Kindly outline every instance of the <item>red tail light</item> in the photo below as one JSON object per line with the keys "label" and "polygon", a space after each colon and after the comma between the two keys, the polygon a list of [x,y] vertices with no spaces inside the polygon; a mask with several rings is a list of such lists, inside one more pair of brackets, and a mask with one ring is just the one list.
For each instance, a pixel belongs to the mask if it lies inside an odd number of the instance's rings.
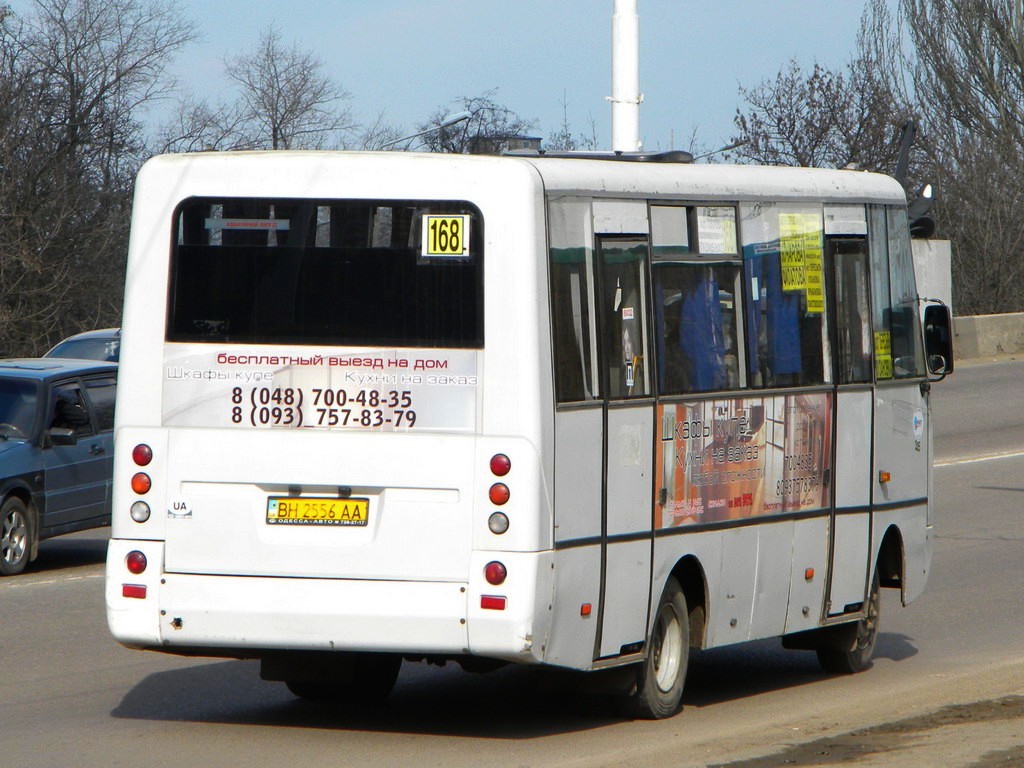
{"label": "red tail light", "polygon": [[484,573],[487,582],[493,585],[500,585],[507,579],[507,568],[501,563],[496,561],[492,561],[485,566]]}
{"label": "red tail light", "polygon": [[508,474],[511,468],[511,463],[509,457],[503,454],[495,454],[490,461],[490,469],[493,474],[499,477],[503,477]]}
{"label": "red tail light", "polygon": [[126,557],[126,568],[133,574],[138,575],[142,573],[146,570],[148,562],[146,556],[137,549],[128,553]]}
{"label": "red tail light", "polygon": [[140,444],[135,446],[132,452],[132,458],[136,465],[141,466],[146,466],[152,461],[153,455],[152,449],[147,444]]}

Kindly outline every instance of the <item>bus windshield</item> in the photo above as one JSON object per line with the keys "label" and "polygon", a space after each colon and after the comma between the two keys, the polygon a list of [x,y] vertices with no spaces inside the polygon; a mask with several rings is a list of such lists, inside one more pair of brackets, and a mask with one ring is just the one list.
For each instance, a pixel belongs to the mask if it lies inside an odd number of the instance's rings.
{"label": "bus windshield", "polygon": [[478,211],[468,203],[451,201],[382,201],[191,198],[180,205],[175,215],[167,340],[181,342],[466,348],[481,348],[483,343],[482,224]]}

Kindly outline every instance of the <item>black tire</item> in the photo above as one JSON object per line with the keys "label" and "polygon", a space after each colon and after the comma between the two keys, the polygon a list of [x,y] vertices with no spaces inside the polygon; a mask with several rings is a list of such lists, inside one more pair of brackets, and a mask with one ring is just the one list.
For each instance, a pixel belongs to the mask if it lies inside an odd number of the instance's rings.
{"label": "black tire", "polygon": [[647,644],[645,660],[637,666],[635,681],[628,693],[618,698],[619,710],[628,717],[644,719],[660,719],[670,717],[679,711],[689,661],[690,633],[688,607],[682,589],[674,576],[669,578],[657,609],[650,639]]}
{"label": "black tire", "polygon": [[332,675],[317,679],[289,679],[285,681],[287,688],[296,696],[305,700],[321,703],[379,703],[384,701],[392,690],[397,680],[402,660],[401,656],[390,654],[352,654],[343,665],[333,665]]}
{"label": "black tire", "polygon": [[7,576],[22,573],[30,560],[32,548],[33,527],[29,511],[21,499],[12,496],[5,500],[0,510],[0,575]]}
{"label": "black tire", "polygon": [[842,627],[835,628],[829,644],[815,648],[819,662],[826,672],[837,674],[852,674],[867,670],[872,664],[871,660],[878,637],[880,610],[880,588],[879,577],[876,570],[873,578],[871,590],[867,603],[865,618]]}

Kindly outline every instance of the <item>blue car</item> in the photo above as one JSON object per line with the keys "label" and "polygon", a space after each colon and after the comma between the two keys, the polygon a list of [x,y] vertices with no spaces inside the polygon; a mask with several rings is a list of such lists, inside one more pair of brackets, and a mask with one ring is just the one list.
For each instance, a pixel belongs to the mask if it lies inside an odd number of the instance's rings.
{"label": "blue car", "polygon": [[69,337],[60,342],[42,356],[49,358],[53,357],[98,360],[118,362],[120,345],[121,328],[108,328],[80,333]]}
{"label": "blue car", "polygon": [[18,574],[36,557],[39,541],[53,536],[108,525],[111,518],[111,491],[113,464],[113,435],[117,365],[107,362],[53,358],[0,360],[0,575]]}

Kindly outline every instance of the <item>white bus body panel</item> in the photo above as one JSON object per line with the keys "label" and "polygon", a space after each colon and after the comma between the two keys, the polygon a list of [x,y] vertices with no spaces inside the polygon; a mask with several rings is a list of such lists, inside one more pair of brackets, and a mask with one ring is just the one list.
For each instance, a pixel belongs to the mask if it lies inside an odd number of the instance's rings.
{"label": "white bus body panel", "polygon": [[558,609],[553,612],[550,639],[545,659],[553,664],[587,670],[592,666],[595,656],[595,646],[598,628],[600,597],[601,545],[594,545],[555,550],[555,603]]}
{"label": "white bus body panel", "polygon": [[[785,633],[791,633],[815,628],[820,625],[825,593],[828,558],[829,520],[826,516],[796,521],[793,534],[793,559],[789,603],[786,616]],[[808,569],[813,570],[813,576],[807,579]]]}
{"label": "white bus body panel", "polygon": [[840,391],[837,396],[836,456],[835,461],[835,509],[832,549],[832,559],[828,614],[842,614],[846,606],[864,603],[869,579],[869,563],[871,483],[873,392],[867,391]]}
{"label": "white bus body panel", "polygon": [[[904,582],[901,590],[903,602],[908,604],[921,594],[927,580],[932,554],[932,541],[927,499],[931,448],[928,404],[919,381],[903,384],[895,383],[881,386],[876,390],[875,443],[873,489],[876,510],[873,537],[873,552],[877,555],[882,539],[891,525],[902,532]],[[890,480],[881,483],[880,472],[889,472]]]}
{"label": "white bus body panel", "polygon": [[[618,655],[624,646],[634,646],[645,641],[648,615],[648,597],[651,567],[651,542],[649,537],[633,540],[637,536],[650,531],[652,526],[653,440],[654,409],[648,405],[609,408],[607,415],[608,442],[607,451],[607,474],[606,523],[609,540],[606,557],[602,629],[600,657]],[[627,536],[632,540],[616,541],[620,536]]]}
{"label": "white bus body panel", "polygon": [[555,478],[554,537],[556,543],[601,536],[602,482],[601,469],[603,432],[601,409],[588,408],[558,412],[555,416]]}

